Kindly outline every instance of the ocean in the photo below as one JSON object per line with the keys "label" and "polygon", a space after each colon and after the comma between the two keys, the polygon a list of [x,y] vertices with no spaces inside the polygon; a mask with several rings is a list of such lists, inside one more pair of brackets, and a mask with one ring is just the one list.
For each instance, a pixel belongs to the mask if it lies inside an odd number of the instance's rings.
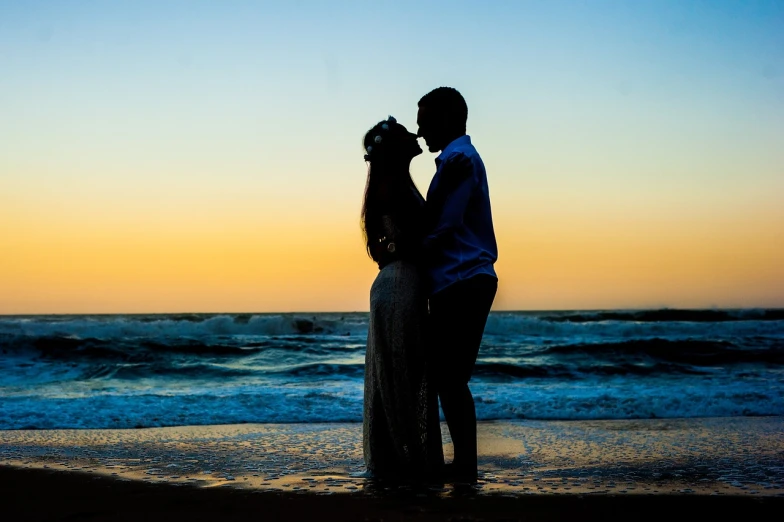
{"label": "ocean", "polygon": [[[0,429],[124,428],[251,423],[362,422],[363,369],[368,313],[209,314],[0,316]],[[701,310],[660,310],[628,311],[491,312],[471,385],[479,420],[517,419],[568,420],[714,417],[784,415],[784,309]]]}

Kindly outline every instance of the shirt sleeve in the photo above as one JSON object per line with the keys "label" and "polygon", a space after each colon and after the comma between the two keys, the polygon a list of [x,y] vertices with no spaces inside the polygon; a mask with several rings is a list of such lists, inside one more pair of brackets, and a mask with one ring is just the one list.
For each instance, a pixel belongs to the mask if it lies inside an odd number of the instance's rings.
{"label": "shirt sleeve", "polygon": [[478,177],[471,158],[462,153],[457,153],[447,159],[439,175],[439,183],[431,198],[430,205],[431,219],[434,226],[423,241],[426,249],[433,249],[444,240],[454,228],[462,224],[468,204],[478,183]]}

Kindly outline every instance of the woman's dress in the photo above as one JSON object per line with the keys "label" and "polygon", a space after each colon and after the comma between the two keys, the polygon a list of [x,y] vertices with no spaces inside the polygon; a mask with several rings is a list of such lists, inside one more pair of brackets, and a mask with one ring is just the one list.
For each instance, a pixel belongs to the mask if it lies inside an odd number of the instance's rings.
{"label": "woman's dress", "polygon": [[[377,478],[398,478],[417,479],[439,473],[443,465],[443,456],[437,394],[428,377],[426,345],[427,296],[421,271],[416,262],[404,254],[387,256],[370,290],[370,310],[365,368],[364,392],[363,445],[365,463],[368,470]],[[388,235],[379,244],[405,245],[406,239],[389,217],[385,216],[384,228]]]}

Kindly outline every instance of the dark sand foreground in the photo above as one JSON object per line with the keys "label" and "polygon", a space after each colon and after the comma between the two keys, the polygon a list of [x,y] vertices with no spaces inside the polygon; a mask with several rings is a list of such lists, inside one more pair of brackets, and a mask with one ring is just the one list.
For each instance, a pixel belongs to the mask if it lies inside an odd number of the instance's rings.
{"label": "dark sand foreground", "polygon": [[25,430],[0,432],[0,514],[3,520],[570,520],[655,520],[687,517],[687,511],[697,510],[699,518],[741,516],[756,519],[777,518],[784,507],[784,418],[780,417],[750,418],[548,422],[532,421],[480,423],[480,481],[475,487],[449,484],[411,487],[376,483],[356,476],[362,470],[361,426],[355,424],[247,425],[121,430]]}

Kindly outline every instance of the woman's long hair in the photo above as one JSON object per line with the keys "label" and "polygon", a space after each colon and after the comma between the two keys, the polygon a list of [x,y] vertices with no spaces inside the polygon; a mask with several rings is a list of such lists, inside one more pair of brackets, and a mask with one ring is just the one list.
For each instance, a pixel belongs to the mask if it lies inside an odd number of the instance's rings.
{"label": "woman's long hair", "polygon": [[[385,234],[382,225],[382,216],[389,215],[400,229],[409,231],[418,225],[420,205],[415,198],[415,185],[408,170],[409,163],[401,160],[403,141],[399,138],[406,132],[394,132],[399,124],[382,121],[368,131],[364,137],[363,144],[365,151],[371,150],[365,155],[369,165],[361,214],[361,225],[368,255],[376,262],[380,262],[380,253],[377,247]],[[380,144],[376,142],[376,136],[381,136]],[[382,125],[387,125],[388,129],[384,129]]]}

